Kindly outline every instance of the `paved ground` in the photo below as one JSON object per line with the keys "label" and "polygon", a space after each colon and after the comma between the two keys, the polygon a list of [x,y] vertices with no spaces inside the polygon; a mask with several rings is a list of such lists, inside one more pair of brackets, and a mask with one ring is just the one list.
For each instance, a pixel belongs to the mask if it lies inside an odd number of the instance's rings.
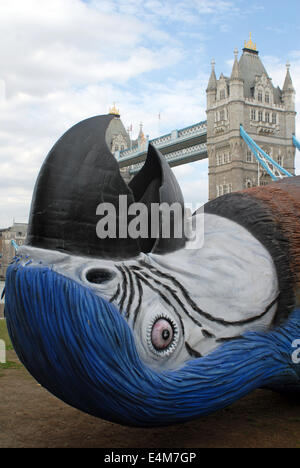
{"label": "paved ground", "polygon": [[85,447],[122,448],[200,448],[209,447],[213,448],[224,447],[300,447],[300,404],[268,391],[258,390],[228,408],[210,416],[186,424],[157,429],[140,429],[124,427],[89,416],[65,404],[50,394],[35,381],[19,363],[14,351],[8,351],[7,359],[19,364],[19,368],[0,369],[0,448],[9,447]]}

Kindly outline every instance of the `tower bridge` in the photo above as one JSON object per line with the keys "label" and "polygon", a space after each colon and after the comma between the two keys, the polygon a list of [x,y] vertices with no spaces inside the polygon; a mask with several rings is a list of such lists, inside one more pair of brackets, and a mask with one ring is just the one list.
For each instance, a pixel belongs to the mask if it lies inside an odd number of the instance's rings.
{"label": "tower bridge", "polygon": [[[286,177],[295,175],[295,147],[300,147],[295,135],[295,92],[290,73],[290,64],[286,65],[286,74],[282,89],[274,86],[259,56],[259,52],[250,35],[250,40],[245,42],[241,57],[238,59],[238,49],[234,50],[234,61],[230,77],[225,77],[222,72],[217,80],[214,60],[206,91],[207,101],[207,120],[196,123],[184,128],[175,130],[150,141],[166,158],[171,167],[208,158],[209,200],[227,193],[258,185],[265,185],[279,177]],[[141,127],[137,140],[132,141],[120,120],[119,111],[114,107],[109,111],[115,115],[114,126],[111,131],[110,146],[119,164],[123,177],[128,180],[140,169],[146,157],[149,139],[145,137]]]}
{"label": "tower bridge", "polygon": [[[207,149],[206,145],[207,137],[207,121],[203,121],[182,129],[173,131],[168,134],[162,136],[151,140],[151,144],[158,148],[162,154],[164,154],[170,165],[174,166],[191,162],[198,160],[207,158]],[[115,153],[120,167],[130,167],[130,173],[135,173],[141,166],[145,159],[149,142],[147,138],[131,149],[126,149]]]}

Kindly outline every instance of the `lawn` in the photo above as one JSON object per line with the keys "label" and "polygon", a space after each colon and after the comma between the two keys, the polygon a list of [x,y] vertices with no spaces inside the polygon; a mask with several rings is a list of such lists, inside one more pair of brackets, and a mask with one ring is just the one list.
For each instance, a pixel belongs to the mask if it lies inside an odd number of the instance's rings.
{"label": "lawn", "polygon": [[[5,319],[1,319],[0,322],[0,340],[3,340],[5,343],[5,347],[7,349],[5,350],[9,352],[13,350],[13,348],[8,332]],[[15,362],[15,360],[11,361],[11,360],[6,360],[6,362],[0,362],[0,377],[3,375],[1,372],[4,369],[8,369],[12,368],[16,369],[21,367],[21,365],[19,362]],[[6,358],[7,359],[7,355]]]}
{"label": "lawn", "polygon": [[5,341],[6,346],[6,350],[12,350],[13,348],[13,347],[10,340],[6,325],[6,321],[5,319],[1,319],[0,322],[0,339]]}

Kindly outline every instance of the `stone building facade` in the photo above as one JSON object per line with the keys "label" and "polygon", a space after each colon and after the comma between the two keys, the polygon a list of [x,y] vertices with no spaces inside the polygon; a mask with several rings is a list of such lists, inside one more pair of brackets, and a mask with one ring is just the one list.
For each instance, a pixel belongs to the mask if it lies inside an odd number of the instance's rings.
{"label": "stone building facade", "polygon": [[[129,149],[137,148],[141,151],[145,150],[148,143],[148,137],[145,137],[143,130],[143,125],[144,124],[140,123],[140,130],[137,139],[131,140],[129,133],[129,128],[127,132],[120,118],[120,114],[118,109],[114,106],[109,110],[109,114],[113,115],[114,117],[109,126],[107,132],[107,144],[111,151],[118,161],[120,156],[120,152]],[[129,167],[121,167],[120,172],[122,176],[126,183],[127,183],[131,180],[132,176],[129,171]]]}
{"label": "stone building facade", "polygon": [[129,135],[124,126],[121,120],[119,111],[114,104],[112,108],[110,108],[109,113],[114,116],[114,117],[109,126],[107,133],[107,143],[112,153],[115,153],[123,150],[129,148],[130,144],[130,139]]}
{"label": "stone building facade", "polygon": [[6,273],[7,268],[12,259],[15,255],[15,248],[13,245],[12,241],[14,241],[18,247],[24,244],[26,238],[28,225],[25,223],[16,223],[14,222],[12,226],[6,229],[1,230],[0,234],[1,238],[1,247],[0,270],[0,279],[3,280],[5,279]]}
{"label": "stone building facade", "polygon": [[270,182],[271,178],[261,167],[254,156],[240,136],[240,124],[262,149],[266,152],[277,162],[294,175],[295,149],[292,142],[292,136],[295,132],[295,91],[293,87],[288,64],[283,88],[275,88],[260,58],[257,50],[250,37],[250,41],[246,43],[241,56],[238,61],[238,50],[234,52],[234,61],[231,76],[227,77],[222,74],[217,80],[213,61],[212,69],[207,89],[207,148],[209,163],[209,199],[213,199],[223,194],[258,185],[264,185]]}

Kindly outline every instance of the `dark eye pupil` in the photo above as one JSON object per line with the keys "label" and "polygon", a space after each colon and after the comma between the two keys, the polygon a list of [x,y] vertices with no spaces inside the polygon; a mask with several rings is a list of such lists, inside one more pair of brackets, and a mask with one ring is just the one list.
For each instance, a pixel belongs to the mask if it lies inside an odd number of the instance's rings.
{"label": "dark eye pupil", "polygon": [[170,336],[170,331],[166,329],[165,330],[164,329],[162,333],[162,337],[164,340],[168,340]]}

